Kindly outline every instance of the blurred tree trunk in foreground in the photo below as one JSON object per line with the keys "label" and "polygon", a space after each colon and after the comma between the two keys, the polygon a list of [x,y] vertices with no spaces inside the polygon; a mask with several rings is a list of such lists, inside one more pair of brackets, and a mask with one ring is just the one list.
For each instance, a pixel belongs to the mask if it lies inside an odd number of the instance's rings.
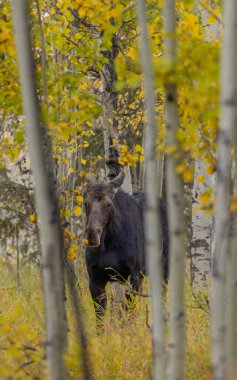
{"label": "blurred tree trunk in foreground", "polygon": [[165,360],[164,337],[163,315],[162,294],[162,249],[160,229],[160,223],[158,210],[157,175],[156,143],[157,135],[157,124],[155,110],[155,99],[154,82],[152,64],[152,57],[148,37],[146,11],[146,2],[143,0],[137,0],[138,23],[140,30],[140,49],[141,65],[144,78],[145,104],[147,115],[147,123],[145,137],[145,167],[146,165],[145,180],[146,208],[145,209],[145,236],[148,271],[150,279],[151,291],[152,315],[153,320],[152,329],[153,351],[153,380],[161,380],[165,379]]}
{"label": "blurred tree trunk in foreground", "polygon": [[[40,234],[42,258],[42,271],[46,318],[46,346],[49,376],[51,380],[58,380],[67,378],[63,360],[63,356],[66,345],[66,325],[64,305],[64,282],[63,259],[63,247],[62,234],[60,229],[56,195],[56,186],[54,174],[52,167],[52,152],[48,149],[50,145],[46,144],[46,132],[40,121],[40,114],[34,78],[34,68],[32,54],[32,48],[30,36],[29,19],[28,9],[26,0],[14,0],[12,3],[13,17],[15,29],[15,36],[23,96],[24,111],[26,118],[26,132],[30,151],[31,163],[35,186],[35,198],[40,224]],[[47,135],[47,142],[49,138]]]}
{"label": "blurred tree trunk in foreground", "polygon": [[[237,93],[237,47],[236,43],[237,31],[237,5],[236,0],[224,0],[224,19],[223,40],[221,56],[221,111],[220,128],[218,137],[217,164],[217,179],[216,192],[214,236],[213,267],[213,272],[211,292],[211,311],[212,333],[212,350],[213,376],[214,380],[225,380],[227,377],[227,366],[230,380],[236,377],[236,370],[235,366],[236,358],[236,342],[232,339],[236,337],[236,273],[236,266],[233,268],[236,263],[236,245],[233,251],[233,245],[230,253],[227,252],[231,246],[230,235],[230,213],[229,209],[230,201],[230,179],[231,161],[230,157],[232,144],[236,127]],[[227,308],[227,319],[224,313]],[[228,285],[226,293],[226,281]],[[226,261],[228,262],[227,268]]]}
{"label": "blurred tree trunk in foreground", "polygon": [[[169,380],[184,379],[185,334],[184,305],[185,262],[185,255],[186,251],[185,240],[184,211],[184,199],[183,195],[184,191],[182,180],[176,169],[177,162],[172,153],[167,156],[166,176],[169,230],[170,230],[170,304],[169,308],[170,312],[170,327],[168,368],[167,371]],[[177,58],[176,55],[176,15],[175,8],[176,4],[175,0],[164,0],[164,55],[165,63],[170,71],[165,85],[166,99],[165,108],[167,131],[167,146],[172,148],[176,147],[178,152],[176,133],[179,126],[179,121],[177,99],[177,91],[176,84],[173,80],[174,75],[176,75],[175,68]]]}

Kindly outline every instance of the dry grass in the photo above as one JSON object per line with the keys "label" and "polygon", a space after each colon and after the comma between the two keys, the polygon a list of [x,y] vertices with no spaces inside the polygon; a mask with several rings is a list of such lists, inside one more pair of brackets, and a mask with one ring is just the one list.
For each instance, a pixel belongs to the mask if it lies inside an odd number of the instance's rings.
{"label": "dry grass", "polygon": [[[47,379],[44,352],[44,318],[40,280],[40,274],[37,268],[26,267],[22,268],[22,286],[18,292],[16,288],[15,262],[10,266],[0,260],[0,358],[0,380],[21,379]],[[140,298],[135,313],[129,318],[125,315],[120,320],[108,310],[105,320],[105,332],[100,335],[96,335],[93,307],[88,290],[86,276],[82,273],[83,280],[81,285],[83,314],[86,325],[90,358],[95,379],[114,380],[150,379],[151,363],[151,333],[147,323],[147,311],[150,319],[150,303],[148,298]],[[186,296],[187,311],[186,315],[187,325],[186,334],[187,340],[186,379],[191,380],[211,379],[210,369],[209,330],[208,314],[199,308],[188,286]],[[69,345],[65,360],[68,367],[71,379],[82,379],[81,366],[78,362],[79,348],[76,339],[75,324],[69,299],[66,304],[69,324]]]}

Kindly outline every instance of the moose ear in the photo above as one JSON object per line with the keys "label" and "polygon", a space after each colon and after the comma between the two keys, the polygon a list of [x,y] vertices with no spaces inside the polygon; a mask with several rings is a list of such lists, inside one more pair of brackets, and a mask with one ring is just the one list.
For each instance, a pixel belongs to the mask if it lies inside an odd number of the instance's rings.
{"label": "moose ear", "polygon": [[108,183],[114,188],[114,190],[119,188],[123,183],[125,177],[125,173],[123,169],[122,169],[118,175],[112,180]]}

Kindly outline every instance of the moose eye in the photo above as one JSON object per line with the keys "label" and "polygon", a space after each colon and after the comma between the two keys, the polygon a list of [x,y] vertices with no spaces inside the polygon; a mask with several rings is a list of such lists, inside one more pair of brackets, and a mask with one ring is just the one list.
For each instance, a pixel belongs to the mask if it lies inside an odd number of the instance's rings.
{"label": "moose eye", "polygon": [[111,203],[107,203],[106,206],[107,209],[110,209],[111,207]]}

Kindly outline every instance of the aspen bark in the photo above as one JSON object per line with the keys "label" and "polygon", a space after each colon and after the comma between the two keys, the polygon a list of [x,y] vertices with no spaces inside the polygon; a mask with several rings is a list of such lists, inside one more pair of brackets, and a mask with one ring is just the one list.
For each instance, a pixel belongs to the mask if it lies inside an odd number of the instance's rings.
{"label": "aspen bark", "polygon": [[[117,129],[116,110],[117,112],[117,93],[115,89],[115,85],[117,78],[114,65],[114,61],[118,54],[118,43],[114,35],[112,38],[112,46],[111,51],[104,51],[103,54],[108,60],[108,63],[104,64],[104,66],[101,72],[101,77],[103,85],[103,89],[104,123],[103,127],[104,135],[104,143],[105,153],[106,159],[110,158],[109,153],[111,145],[114,145],[116,150],[119,152],[119,148],[118,145],[119,141]],[[125,172],[125,178],[123,184],[121,188],[128,193],[132,195],[132,182],[131,175],[129,167],[126,167]]]}
{"label": "aspen bark", "polygon": [[[195,172],[193,188],[192,222],[192,231],[191,254],[191,279],[192,285],[202,290],[206,287],[208,278],[210,274],[212,243],[212,233],[213,221],[212,217],[207,217],[204,210],[196,210],[196,206],[200,195],[209,188],[214,188],[214,175],[210,175],[205,172],[206,165],[202,159],[203,158],[197,158],[195,162]],[[204,8],[203,8],[201,0],[196,0],[196,9],[200,15],[203,28],[205,28],[205,38],[207,43],[217,39],[219,31],[217,23],[206,22],[210,16],[209,12]],[[205,183],[198,183],[198,176],[205,176]]]}
{"label": "aspen bark", "polygon": [[[191,254],[191,282],[194,287],[197,287],[202,290],[207,286],[207,280],[210,275],[211,244],[212,230],[212,217],[207,217],[205,210],[196,210],[196,206],[198,203],[198,199],[201,194],[208,188],[212,188],[213,186],[212,176],[205,173],[205,169],[206,165],[202,159],[197,159],[195,163],[195,175],[193,187],[192,197],[193,201],[192,206],[192,231]],[[202,175],[205,177],[205,183],[198,182],[198,176]]]}
{"label": "aspen bark", "polygon": [[[176,171],[176,159],[168,154],[167,158],[166,175],[168,212],[168,216],[170,235],[170,303],[169,307],[170,313],[170,334],[168,347],[169,351],[168,365],[167,372],[169,380],[184,379],[185,334],[184,303],[185,267],[185,255],[186,251],[185,240],[184,209],[184,196],[183,198],[184,188],[181,178]],[[175,0],[164,0],[164,56],[166,64],[171,70],[170,74],[175,74],[176,54],[176,40],[175,36],[176,30],[176,23]],[[179,126],[179,122],[177,100],[177,91],[176,84],[168,78],[165,89],[166,93],[165,114],[167,129],[167,146],[177,146],[176,133]]]}
{"label": "aspen bark", "polygon": [[[221,56],[221,115],[218,142],[217,173],[216,201],[213,264],[211,315],[212,329],[212,352],[213,374],[214,380],[225,380],[227,377],[227,362],[229,366],[228,371],[229,379],[234,379],[231,375],[235,364],[236,358],[232,357],[235,350],[231,345],[237,343],[232,341],[231,334],[234,334],[236,321],[233,321],[233,313],[236,312],[236,284],[232,282],[235,275],[231,266],[236,264],[236,246],[233,251],[233,245],[230,253],[228,253],[229,246],[230,224],[229,202],[230,200],[230,153],[236,127],[237,91],[237,48],[236,44],[237,30],[237,4],[235,0],[224,0],[224,19],[223,40]],[[232,277],[227,283],[227,288],[228,292],[225,293],[226,279],[226,275]],[[227,259],[229,263],[228,267],[228,272],[226,273],[226,263]],[[226,320],[225,313],[226,307],[228,311]],[[227,351],[229,355],[229,360],[227,361]],[[229,342],[226,348],[226,342]],[[236,377],[236,371],[233,376]],[[233,302],[233,306],[229,303]]]}
{"label": "aspen bark", "polygon": [[146,209],[145,207],[145,234],[147,261],[151,290],[152,316],[153,320],[152,327],[153,353],[153,380],[161,380],[165,379],[165,360],[164,337],[163,309],[162,300],[162,262],[161,255],[162,247],[160,236],[160,224],[157,201],[158,203],[157,184],[156,142],[157,136],[157,124],[155,110],[155,98],[154,83],[151,51],[148,38],[146,11],[146,2],[143,0],[138,0],[137,5],[138,23],[140,30],[140,49],[141,65],[144,78],[145,105],[147,116],[147,123],[145,137],[145,162],[146,166],[145,179]]}
{"label": "aspen bark", "polygon": [[40,122],[40,114],[34,79],[34,73],[29,23],[28,4],[27,0],[12,0],[12,10],[15,29],[15,37],[19,66],[23,100],[24,110],[26,118],[26,133],[30,151],[31,165],[35,187],[35,198],[40,224],[40,236],[42,259],[42,275],[46,317],[46,346],[49,380],[58,380],[65,379],[66,373],[63,360],[63,356],[66,345],[66,326],[64,304],[63,249],[62,235],[60,230],[56,197],[55,188],[55,179],[53,171],[49,170],[48,162],[52,162],[52,154],[47,148],[47,154],[50,157],[46,157],[46,150],[44,146],[46,133]]}
{"label": "aspen bark", "polygon": [[[227,365],[227,369],[226,380],[231,380],[235,378],[237,371],[237,327],[236,323],[237,317],[237,270],[236,272],[237,264],[237,256],[236,252],[237,242],[237,213],[235,212],[232,218],[231,225],[231,232],[230,237],[229,248],[227,253],[226,268],[226,335],[226,345]],[[236,171],[237,159],[237,155],[235,151],[235,184],[233,194],[236,199],[237,195],[237,175]],[[235,150],[237,146],[237,140],[235,135]],[[236,119],[235,125],[237,125],[237,117]],[[237,111],[237,104],[236,109]]]}

